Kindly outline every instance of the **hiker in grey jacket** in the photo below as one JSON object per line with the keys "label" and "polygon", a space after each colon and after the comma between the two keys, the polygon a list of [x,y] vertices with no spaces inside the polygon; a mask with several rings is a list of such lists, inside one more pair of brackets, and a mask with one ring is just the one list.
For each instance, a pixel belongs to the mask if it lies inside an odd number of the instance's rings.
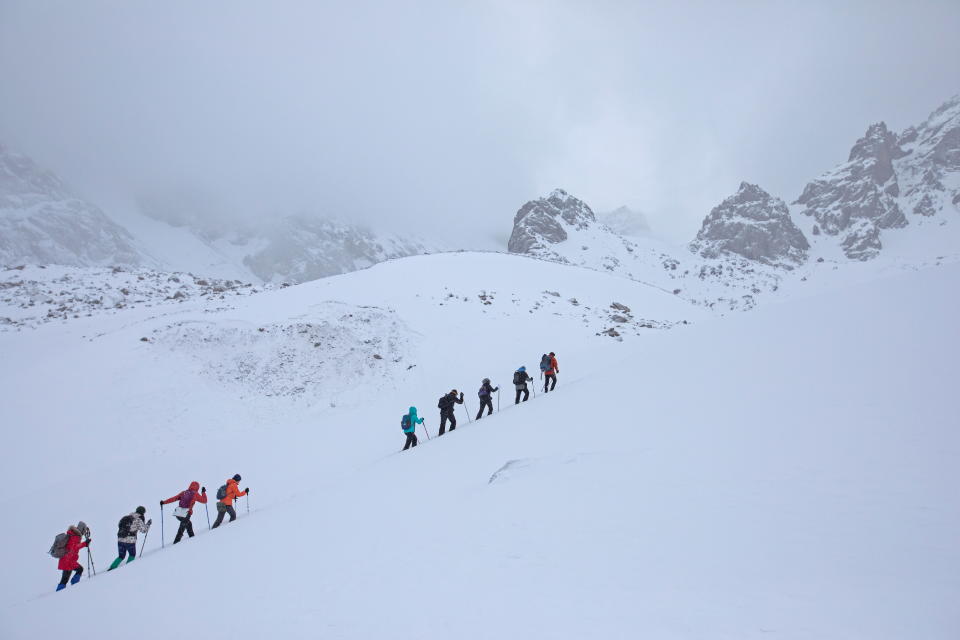
{"label": "hiker in grey jacket", "polygon": [[152,519],[144,523],[145,507],[139,506],[134,512],[121,518],[118,529],[118,551],[119,555],[110,566],[108,571],[117,568],[123,561],[129,553],[128,563],[135,560],[136,552],[137,536],[139,532],[147,533],[152,525]]}

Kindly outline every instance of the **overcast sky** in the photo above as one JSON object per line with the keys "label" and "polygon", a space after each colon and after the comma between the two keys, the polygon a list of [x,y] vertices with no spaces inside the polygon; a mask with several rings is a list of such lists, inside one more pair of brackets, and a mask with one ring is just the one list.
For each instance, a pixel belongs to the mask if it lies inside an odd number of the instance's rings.
{"label": "overcast sky", "polygon": [[745,179],[791,201],[807,181],[845,159],[850,147],[872,121],[884,120],[896,130],[921,121],[940,103],[960,91],[960,1],[834,2],[404,2],[80,1],[0,0],[0,140],[60,173],[77,190],[119,218],[142,195],[189,192],[219,215],[266,216],[304,210],[402,226],[412,233],[440,234],[477,247],[508,235],[513,214],[522,203],[559,185],[601,211],[624,203],[648,212],[654,228],[676,238],[692,238],[705,214]]}

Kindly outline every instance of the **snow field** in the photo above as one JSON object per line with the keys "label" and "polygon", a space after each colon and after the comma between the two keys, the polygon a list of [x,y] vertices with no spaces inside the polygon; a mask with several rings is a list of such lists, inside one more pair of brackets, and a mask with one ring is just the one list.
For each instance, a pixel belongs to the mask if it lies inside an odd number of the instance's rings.
{"label": "snow field", "polygon": [[[957,613],[960,513],[953,498],[960,442],[952,400],[958,351],[955,298],[937,293],[957,289],[960,267],[951,265],[780,305],[617,342],[585,328],[577,307],[561,304],[569,295],[594,308],[610,297],[646,317],[677,321],[696,311],[681,301],[622,279],[518,258],[463,255],[407,259],[320,282],[243,299],[233,309],[203,316],[218,325],[310,322],[327,299],[395,314],[409,333],[412,370],[395,366],[391,381],[365,383],[359,399],[331,384],[307,396],[264,397],[211,376],[190,352],[136,339],[147,329],[164,335],[171,322],[162,316],[112,330],[93,342],[77,340],[84,327],[45,327],[15,341],[0,335],[8,360],[0,385],[16,429],[4,485],[18,487],[3,511],[20,514],[4,529],[3,561],[14,580],[3,586],[0,635],[11,638],[52,637],[81,626],[101,637],[166,637],[180,627],[209,637],[462,638],[522,637],[687,638],[954,638],[960,625]],[[92,525],[99,568],[110,563],[116,519],[142,503],[158,525],[157,503],[199,479],[211,492],[235,471],[252,487],[252,514],[209,535],[196,514],[197,538],[156,554],[156,527],[143,560],[54,595],[55,561],[42,557],[52,535],[80,517]],[[472,413],[483,376],[501,384],[501,413],[469,425],[458,406],[458,430],[401,455],[400,415],[413,401],[436,434],[436,397],[453,386],[464,389]],[[557,392],[512,408],[509,375],[520,363],[532,370],[544,350],[556,350],[561,365]],[[492,305],[472,301],[478,284],[497,292]],[[560,290],[560,298],[535,309],[544,289]]]}

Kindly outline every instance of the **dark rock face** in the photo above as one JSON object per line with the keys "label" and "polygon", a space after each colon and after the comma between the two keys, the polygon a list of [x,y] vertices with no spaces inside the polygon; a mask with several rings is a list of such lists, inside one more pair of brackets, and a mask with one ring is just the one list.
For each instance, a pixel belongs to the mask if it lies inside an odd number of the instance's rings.
{"label": "dark rock face", "polygon": [[[796,204],[805,206],[802,213],[815,219],[821,231],[831,236],[842,236],[841,243],[848,258],[862,260],[873,257],[880,248],[879,234],[865,229],[864,222],[878,229],[890,229],[906,226],[907,222],[898,202],[900,190],[893,162],[907,153],[900,147],[896,136],[889,131],[883,122],[871,126],[851,150],[848,162],[807,185]],[[864,240],[871,237],[869,251]]]}
{"label": "dark rock face", "polygon": [[548,197],[530,201],[523,205],[515,215],[513,228],[508,244],[508,251],[512,253],[531,254],[568,239],[567,229],[576,230],[584,230],[597,220],[593,211],[582,201],[570,195],[561,189],[555,189]]}
{"label": "dark rock face", "polygon": [[724,253],[730,253],[769,265],[788,266],[803,263],[810,245],[803,233],[792,221],[788,207],[781,199],[773,197],[758,186],[743,182],[736,194],[726,199],[708,215],[690,249],[707,258],[718,258]]}

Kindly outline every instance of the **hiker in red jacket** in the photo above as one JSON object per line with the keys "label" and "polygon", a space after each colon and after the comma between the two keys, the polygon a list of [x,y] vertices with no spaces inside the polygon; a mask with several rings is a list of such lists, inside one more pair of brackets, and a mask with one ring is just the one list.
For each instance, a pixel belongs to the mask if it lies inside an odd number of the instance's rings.
{"label": "hiker in red jacket", "polygon": [[544,393],[554,390],[556,385],[556,375],[559,371],[558,363],[554,352],[550,352],[546,361],[546,368],[544,371]]}
{"label": "hiker in red jacket", "polygon": [[191,519],[194,503],[199,502],[205,504],[207,503],[206,491],[205,487],[201,488],[198,482],[195,481],[190,483],[189,488],[170,498],[160,502],[161,506],[177,501],[179,506],[174,510],[175,517],[180,521],[180,525],[174,540],[174,544],[178,543],[182,538],[184,532],[186,531],[189,537],[193,537],[194,535]]}
{"label": "hiker in red jacket", "polygon": [[[76,526],[71,525],[66,532],[67,538],[64,554],[59,558],[58,569],[62,571],[61,580],[55,591],[63,590],[66,586],[68,581],[72,584],[76,584],[81,578],[83,569],[79,562],[79,550],[88,547],[91,540],[89,527],[81,520]],[[86,536],[87,541],[81,542],[81,536]],[[72,572],[75,574],[70,578]]]}

